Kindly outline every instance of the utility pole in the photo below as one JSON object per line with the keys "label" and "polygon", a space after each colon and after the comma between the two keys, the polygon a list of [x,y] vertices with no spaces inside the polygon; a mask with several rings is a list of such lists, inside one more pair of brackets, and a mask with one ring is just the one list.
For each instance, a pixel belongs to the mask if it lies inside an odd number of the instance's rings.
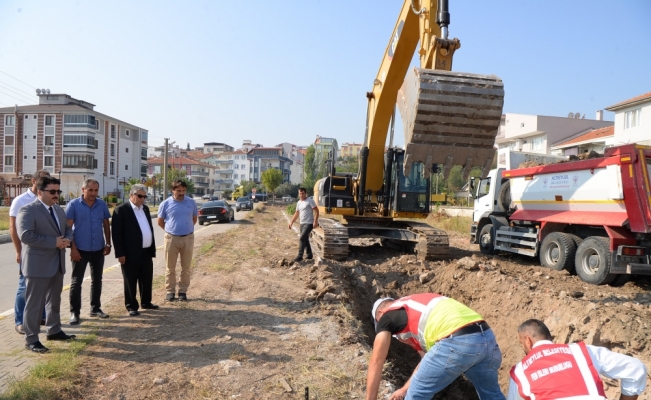
{"label": "utility pole", "polygon": [[169,138],[165,138],[164,153],[163,178],[163,182],[162,197],[164,201],[167,197],[168,179],[168,156]]}

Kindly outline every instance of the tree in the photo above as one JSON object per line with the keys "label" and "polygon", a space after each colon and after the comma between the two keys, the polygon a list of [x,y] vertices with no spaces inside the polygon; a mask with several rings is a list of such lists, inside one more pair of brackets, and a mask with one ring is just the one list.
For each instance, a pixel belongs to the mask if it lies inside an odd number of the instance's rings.
{"label": "tree", "polygon": [[296,198],[298,197],[298,191],[299,185],[294,185],[290,183],[287,182],[282,184],[276,189],[275,194],[279,196],[290,196]]}
{"label": "tree", "polygon": [[245,180],[240,182],[240,185],[243,186],[243,190],[244,194],[249,194],[251,193],[253,188],[257,188],[258,185],[253,181],[252,181]]}
{"label": "tree", "polygon": [[191,143],[187,142],[187,146],[186,150],[189,151],[191,150],[190,144]]}
{"label": "tree", "polygon": [[126,184],[125,183],[124,189],[125,197],[129,195],[130,190],[133,185],[142,183],[141,182],[141,181],[135,178],[130,178]]}
{"label": "tree", "polygon": [[274,193],[274,201],[275,199],[275,190],[282,184],[283,178],[283,174],[279,169],[275,168],[270,168],[263,172],[261,176],[262,183],[266,188],[268,192]]}
{"label": "tree", "polygon": [[314,181],[316,174],[316,162],[315,155],[316,157],[315,151],[316,152],[314,145],[311,145],[307,148],[304,160],[304,181]]}
{"label": "tree", "polygon": [[359,169],[359,162],[357,156],[348,156],[344,158],[342,157],[339,158],[339,162],[336,168],[336,172],[349,173],[357,173]]}
{"label": "tree", "polygon": [[[171,185],[175,180],[180,180],[185,182],[187,186],[187,193],[190,194],[194,193],[194,183],[191,179],[187,177],[187,173],[185,169],[179,169],[171,166],[168,170],[168,183],[167,192],[171,191]],[[161,184],[161,188],[162,190],[163,172],[155,174],[156,182]],[[163,197],[166,198],[166,193],[163,193]]]}
{"label": "tree", "polygon": [[233,192],[232,190],[228,189],[223,191],[223,199],[230,199]]}

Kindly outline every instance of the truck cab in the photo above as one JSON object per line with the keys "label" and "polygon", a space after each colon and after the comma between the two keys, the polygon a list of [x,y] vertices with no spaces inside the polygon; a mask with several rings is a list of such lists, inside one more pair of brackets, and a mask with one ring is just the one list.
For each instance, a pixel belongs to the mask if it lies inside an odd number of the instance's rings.
{"label": "truck cab", "polygon": [[481,179],[475,177],[471,178],[470,190],[475,200],[473,211],[473,220],[470,231],[470,243],[479,243],[479,234],[484,226],[490,223],[490,216],[496,213],[501,213],[505,210],[500,209],[497,203],[498,195],[502,186],[502,173],[506,168],[492,169],[485,178]]}

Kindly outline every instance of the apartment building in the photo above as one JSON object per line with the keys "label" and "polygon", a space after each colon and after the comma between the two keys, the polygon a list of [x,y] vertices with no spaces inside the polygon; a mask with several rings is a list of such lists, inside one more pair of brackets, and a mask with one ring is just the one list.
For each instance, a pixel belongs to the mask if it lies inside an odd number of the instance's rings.
{"label": "apartment building", "polygon": [[614,132],[613,145],[618,145],[628,143],[636,143],[644,145],[651,145],[651,92],[620,102],[605,109],[615,112],[615,128]]}
{"label": "apartment building", "polygon": [[[168,165],[174,168],[181,169],[186,171],[186,175],[194,184],[194,196],[200,196],[207,194],[213,194],[215,185],[215,166],[208,164],[208,163],[184,157],[168,157]],[[156,174],[162,173],[164,165],[164,158],[150,158],[148,161],[148,175],[152,176]]]}
{"label": "apartment building", "polygon": [[574,136],[583,134],[596,129],[612,126],[613,122],[602,120],[603,113],[597,113],[597,120],[578,118],[573,113],[571,117],[559,117],[519,114],[508,113],[503,115],[495,142],[499,149],[508,148],[512,150],[545,154],[551,154],[552,144],[562,141]]}
{"label": "apartment building", "polygon": [[302,184],[304,180],[304,156],[305,152],[300,150],[303,149],[296,145],[289,143],[285,142],[275,146],[283,149],[283,154],[287,157],[291,159],[292,163],[290,167],[290,184]]}
{"label": "apartment building", "polygon": [[277,168],[283,173],[283,183],[287,182],[291,182],[291,166],[293,163],[291,159],[285,155],[282,147],[257,147],[251,149],[247,154],[247,159],[251,161],[249,178],[257,183],[261,183],[261,177],[263,172],[271,168]]}
{"label": "apartment building", "polygon": [[358,157],[361,150],[363,146],[363,144],[359,143],[343,143],[340,149],[338,156],[339,157],[345,158],[350,157]]}
{"label": "apartment building", "polygon": [[247,154],[240,150],[230,152],[214,153],[205,154],[198,159],[204,162],[215,166],[214,175],[214,192],[217,196],[222,197],[224,192],[228,190],[233,190],[243,182],[241,181],[250,180],[249,174],[251,162],[247,158]]}
{"label": "apartment building", "polygon": [[111,193],[121,194],[119,183],[126,179],[145,177],[147,172],[147,155],[148,131],[138,126],[98,112],[94,104],[74,98],[66,94],[52,94],[45,90],[38,93],[40,104],[0,108],[0,174],[6,179],[31,174],[40,169],[48,170],[52,175],[60,178],[64,199],[69,200],[80,195],[83,182],[86,178],[93,178],[100,182],[100,195]]}
{"label": "apartment building", "polygon": [[614,138],[614,126],[610,126],[589,131],[589,132],[577,135],[571,137],[552,144],[551,149],[551,154],[568,156],[573,155],[577,155],[594,151],[598,153],[603,153],[606,147],[609,147]]}
{"label": "apartment building", "polygon": [[204,143],[203,145],[203,149],[202,149],[204,153],[216,153],[231,152],[235,150],[234,147],[231,146],[224,143],[214,142],[210,142],[208,143]]}

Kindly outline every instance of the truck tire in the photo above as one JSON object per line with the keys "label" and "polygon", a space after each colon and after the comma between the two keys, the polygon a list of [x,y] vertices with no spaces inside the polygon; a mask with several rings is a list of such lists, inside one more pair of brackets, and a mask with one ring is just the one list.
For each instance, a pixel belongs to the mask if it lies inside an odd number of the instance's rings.
{"label": "truck tire", "polygon": [[609,283],[610,286],[615,287],[619,287],[625,285],[630,280],[632,276],[629,274],[616,274],[615,277],[612,282]]}
{"label": "truck tire", "polygon": [[540,264],[544,267],[559,271],[567,269],[572,265],[573,266],[576,253],[576,245],[572,237],[566,233],[554,232],[546,236],[542,243],[540,250]]}
{"label": "truck tire", "polygon": [[511,205],[510,180],[506,180],[502,185],[499,191],[497,199],[497,206],[500,211],[504,212],[508,212],[512,208]]}
{"label": "truck tire", "polygon": [[[575,261],[575,257],[574,255],[568,264],[567,269],[567,271],[572,275],[576,275]],[[575,244],[575,248],[579,249],[578,248],[581,243],[583,239],[577,235],[569,233],[564,233],[567,235],[572,238]]]}
{"label": "truck tire", "polygon": [[481,253],[489,255],[494,255],[499,253],[499,250],[494,249],[494,241],[492,237],[492,232],[493,224],[487,224],[482,227],[480,232],[478,241]]}
{"label": "truck tire", "polygon": [[583,240],[576,251],[575,264],[577,275],[585,282],[597,285],[609,284],[618,276],[610,273],[611,263],[610,239],[602,237],[592,236]]}

